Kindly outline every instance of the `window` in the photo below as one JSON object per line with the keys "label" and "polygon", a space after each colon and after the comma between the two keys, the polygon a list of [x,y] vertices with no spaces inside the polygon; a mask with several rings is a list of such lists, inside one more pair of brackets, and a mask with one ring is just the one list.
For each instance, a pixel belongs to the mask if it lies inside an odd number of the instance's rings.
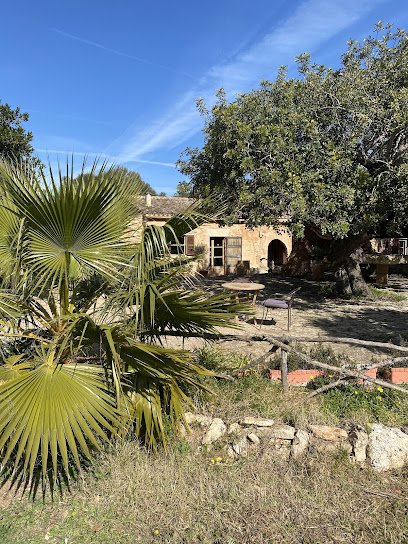
{"label": "window", "polygon": [[225,273],[230,273],[234,272],[238,263],[242,258],[242,237],[212,237],[210,240],[210,262],[212,267],[225,267]]}
{"label": "window", "polygon": [[183,243],[178,243],[174,241],[169,243],[169,249],[170,253],[175,255],[180,254],[184,254],[188,256],[194,256],[194,235],[188,235],[183,238]]}

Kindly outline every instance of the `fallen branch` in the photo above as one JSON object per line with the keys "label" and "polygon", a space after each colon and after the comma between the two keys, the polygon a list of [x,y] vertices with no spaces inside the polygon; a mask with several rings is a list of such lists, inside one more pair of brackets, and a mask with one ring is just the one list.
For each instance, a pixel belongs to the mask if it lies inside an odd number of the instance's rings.
{"label": "fallen branch", "polygon": [[390,343],[370,341],[363,340],[345,337],[334,337],[330,336],[320,337],[295,337],[286,336],[282,337],[278,337],[279,340],[283,340],[287,339],[293,342],[298,342],[325,343],[344,343],[369,347],[374,347],[387,349],[399,351],[404,352],[408,352],[408,346],[403,346],[397,345]]}
{"label": "fallen branch", "polygon": [[313,397],[319,394],[327,391],[331,389],[335,388],[340,385],[347,383],[348,379],[342,378],[341,378],[333,382],[325,385],[313,391],[309,396],[309,397]]}
{"label": "fallen branch", "polygon": [[269,334],[241,335],[240,334],[192,333],[181,333],[177,331],[166,331],[165,336],[175,336],[187,338],[201,338],[205,340],[240,341],[246,342],[261,341],[273,343],[274,340],[285,342],[287,341],[291,343],[297,342],[312,343],[343,343],[368,347],[373,347],[398,351],[408,353],[408,346],[402,346],[390,343],[370,341],[363,340],[345,337],[334,337],[330,336],[320,337],[313,337],[291,336],[287,335],[283,336],[276,336]]}
{"label": "fallen branch", "polygon": [[292,353],[312,367],[313,366],[334,372],[346,377],[351,377],[365,380],[386,388],[393,389],[408,394],[408,389],[402,387],[385,381],[367,376],[362,373],[331,365],[315,360],[284,343],[274,338],[273,343],[282,349]]}
{"label": "fallen branch", "polygon": [[390,359],[378,362],[379,363],[363,365],[359,370],[375,369],[380,368],[386,366],[393,366],[396,364],[400,363],[404,363],[408,361],[408,357],[399,357],[391,359]]}
{"label": "fallen branch", "polygon": [[[408,361],[408,357],[397,357],[399,358],[390,359],[383,361],[381,361],[375,364],[370,364],[364,365],[358,369],[362,371],[370,369],[375,369],[380,368],[386,366],[394,366],[395,364]],[[346,379],[342,378],[336,381],[321,387],[317,389],[310,394],[310,397],[316,396],[318,394],[325,392],[338,386],[346,383],[351,377]]]}

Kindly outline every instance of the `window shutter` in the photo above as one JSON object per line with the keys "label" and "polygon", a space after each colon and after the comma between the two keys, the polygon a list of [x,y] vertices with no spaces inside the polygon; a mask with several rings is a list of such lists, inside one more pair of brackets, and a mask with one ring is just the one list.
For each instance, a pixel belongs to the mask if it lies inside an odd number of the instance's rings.
{"label": "window shutter", "polygon": [[189,236],[185,236],[185,254],[188,256],[193,256],[194,254],[194,236],[192,235],[187,235]]}
{"label": "window shutter", "polygon": [[235,271],[238,264],[242,259],[242,237],[227,237],[226,240],[226,273],[232,273]]}

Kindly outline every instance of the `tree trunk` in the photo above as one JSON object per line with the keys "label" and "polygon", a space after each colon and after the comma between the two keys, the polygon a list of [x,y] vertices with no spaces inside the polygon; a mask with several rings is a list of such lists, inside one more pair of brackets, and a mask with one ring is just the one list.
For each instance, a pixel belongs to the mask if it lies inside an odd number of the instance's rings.
{"label": "tree trunk", "polygon": [[364,251],[361,246],[358,249],[351,254],[348,258],[346,262],[346,269],[349,279],[352,292],[356,295],[368,295],[368,287],[366,282],[363,276],[360,265]]}
{"label": "tree trunk", "polygon": [[343,240],[333,240],[331,243],[332,247],[331,250],[333,267],[335,271],[337,291],[339,295],[351,296],[351,294],[358,295],[368,295],[368,287],[363,275],[360,265],[364,254],[363,246],[366,246],[368,242],[368,235],[364,233],[360,235],[347,238]]}
{"label": "tree trunk", "polygon": [[283,269],[284,273],[290,276],[307,276],[310,272],[310,262],[312,254],[312,249],[318,247],[322,252],[326,254],[329,262],[328,268],[334,272],[338,294],[343,296],[360,295],[364,295],[368,293],[368,288],[360,266],[364,252],[364,248],[369,251],[368,244],[369,238],[366,233],[350,236],[341,240],[337,240],[331,239],[327,236],[321,236],[316,228],[306,228],[303,239],[295,241],[293,250],[287,263]]}
{"label": "tree trunk", "polygon": [[351,296],[353,292],[352,291],[348,274],[344,267],[341,267],[335,272],[336,288],[337,293],[347,296]]}

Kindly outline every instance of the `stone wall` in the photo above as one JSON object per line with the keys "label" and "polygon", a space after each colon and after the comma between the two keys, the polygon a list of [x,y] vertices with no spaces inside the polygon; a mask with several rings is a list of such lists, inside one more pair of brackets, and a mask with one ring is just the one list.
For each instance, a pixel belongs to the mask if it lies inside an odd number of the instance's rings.
{"label": "stone wall", "polygon": [[223,454],[215,459],[223,460],[222,455],[232,460],[251,455],[261,454],[267,449],[278,458],[285,459],[293,458],[298,459],[315,451],[320,453],[339,452],[348,457],[350,461],[364,467],[371,467],[378,471],[384,471],[403,468],[408,465],[408,428],[387,427],[376,423],[368,430],[355,424],[345,427],[322,425],[310,425],[305,428],[298,428],[269,419],[258,417],[244,417],[238,422],[228,423],[219,418],[187,412],[186,417],[188,427],[182,427],[185,438],[194,437],[199,444],[198,448]]}
{"label": "stone wall", "polygon": [[[288,257],[292,250],[292,237],[290,233],[284,226],[278,231],[271,227],[257,227],[252,230],[247,228],[242,224],[236,224],[229,226],[220,226],[216,223],[209,223],[201,226],[190,233],[194,238],[195,246],[204,246],[207,250],[206,260],[200,265],[205,269],[209,269],[209,256],[210,238],[215,237],[242,237],[242,261],[249,261],[249,268],[255,273],[268,271],[268,247],[271,241],[276,240],[280,241],[285,245]],[[223,274],[223,271],[212,270],[214,274]]]}

